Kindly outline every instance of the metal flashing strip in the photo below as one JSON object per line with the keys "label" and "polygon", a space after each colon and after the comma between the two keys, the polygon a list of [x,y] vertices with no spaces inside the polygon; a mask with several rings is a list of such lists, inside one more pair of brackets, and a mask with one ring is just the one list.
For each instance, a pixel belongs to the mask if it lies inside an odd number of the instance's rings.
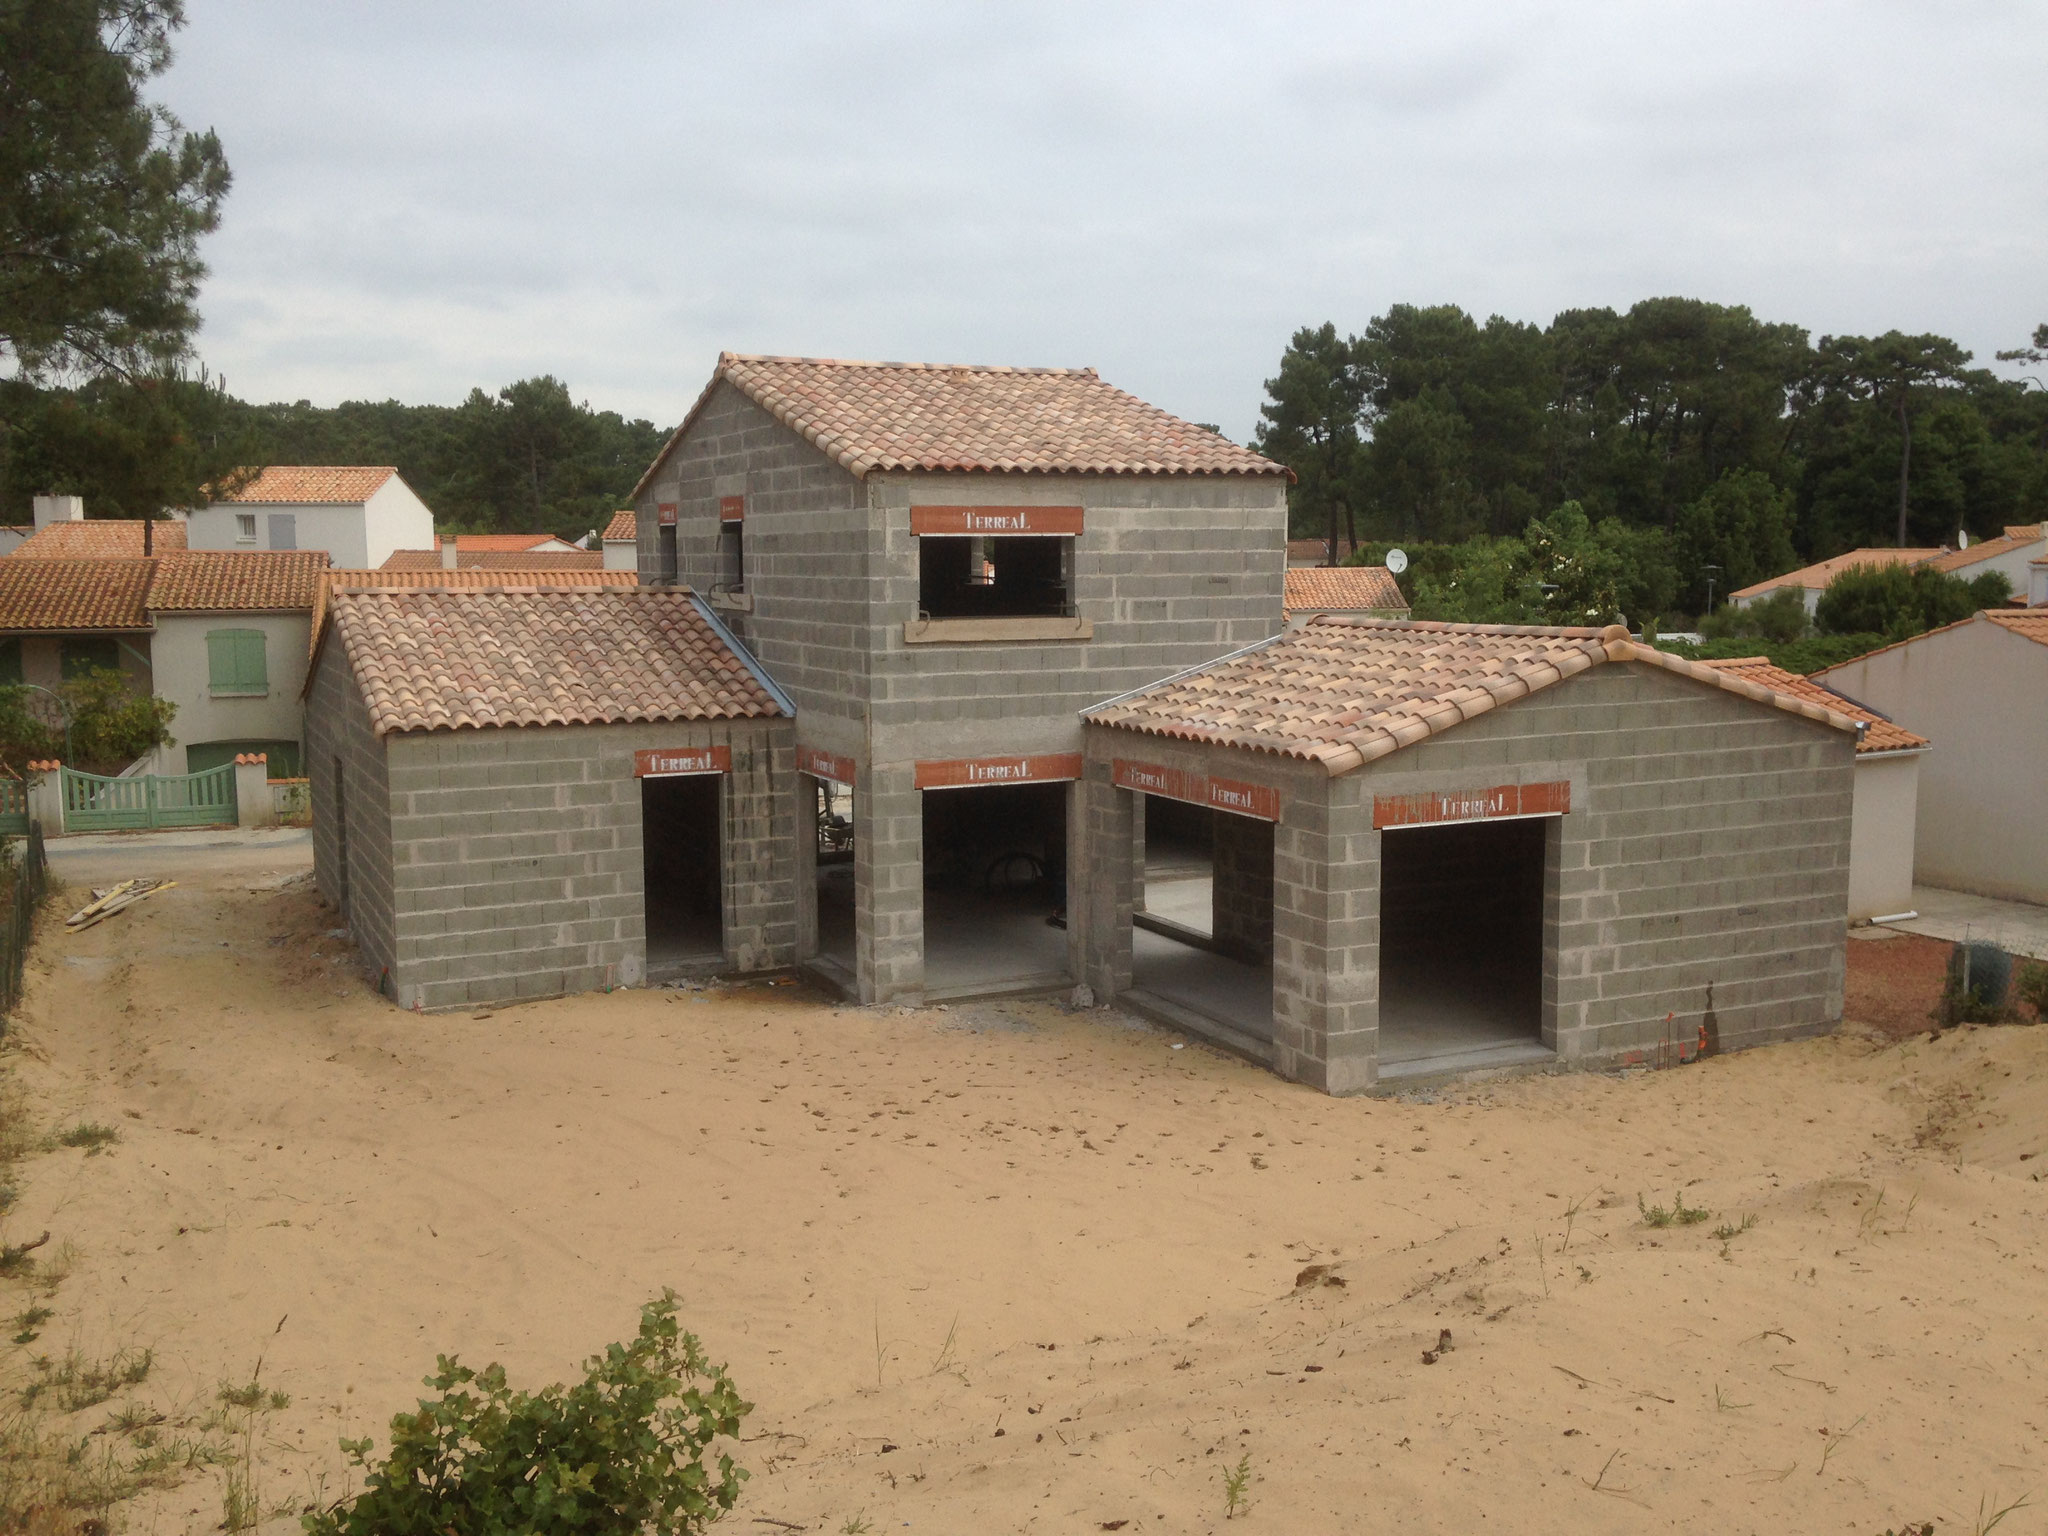
{"label": "metal flashing strip", "polygon": [[701,595],[690,590],[689,595],[693,605],[733,654],[780,707],[786,716],[794,718],[797,712],[795,705],[727,626]]}
{"label": "metal flashing strip", "polygon": [[1142,685],[1083,708],[1080,712],[1084,720],[1089,714],[1121,703],[1157,688],[1166,686],[1203,671],[1273,645],[1288,637],[1288,631],[1284,628],[1280,633],[1224,654],[1187,667],[1167,676]]}

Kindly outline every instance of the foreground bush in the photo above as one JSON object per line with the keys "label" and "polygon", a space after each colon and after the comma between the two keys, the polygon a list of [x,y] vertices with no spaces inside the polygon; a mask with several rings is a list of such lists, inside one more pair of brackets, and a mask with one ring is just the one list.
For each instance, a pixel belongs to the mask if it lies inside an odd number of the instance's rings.
{"label": "foreground bush", "polygon": [[366,1491],[328,1511],[303,1518],[311,1536],[591,1536],[649,1531],[669,1536],[698,1532],[733,1507],[746,1474],[723,1452],[707,1467],[714,1439],[734,1437],[749,1410],[722,1367],[709,1366],[695,1336],[679,1332],[673,1291],[643,1307],[637,1339],[589,1359],[582,1383],[550,1386],[535,1394],[512,1390],[496,1363],[478,1373],[443,1355],[427,1385],[441,1395],[393,1418],[391,1455],[373,1466],[370,1439],[342,1442],[344,1450],[368,1473]]}

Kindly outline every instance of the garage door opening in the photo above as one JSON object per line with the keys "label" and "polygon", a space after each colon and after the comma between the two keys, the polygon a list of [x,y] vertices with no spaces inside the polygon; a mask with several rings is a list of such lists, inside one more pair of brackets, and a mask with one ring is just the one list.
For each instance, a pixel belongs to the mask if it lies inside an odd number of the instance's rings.
{"label": "garage door opening", "polygon": [[1552,1054],[1542,1043],[1543,902],[1546,850],[1558,820],[1552,816],[1389,830],[1382,836],[1379,1073],[1383,1079],[1542,1060]]}
{"label": "garage door opening", "polygon": [[724,956],[722,893],[722,774],[697,774],[642,778],[643,854],[648,975],[722,964]]}
{"label": "garage door opening", "polygon": [[1137,1001],[1187,1027],[1261,1060],[1269,1058],[1272,1035],[1273,882],[1273,829],[1271,823],[1158,796],[1140,796],[1144,832],[1142,898],[1133,919],[1133,985]]}
{"label": "garage door opening", "polygon": [[1067,926],[1067,782],[924,790],[923,827],[925,978],[927,996],[956,996],[992,990],[1018,990],[1071,984]]}
{"label": "garage door opening", "polygon": [[813,777],[813,814],[816,830],[816,929],[819,957],[845,973],[839,980],[849,980],[855,975],[855,890],[853,789],[829,780]]}

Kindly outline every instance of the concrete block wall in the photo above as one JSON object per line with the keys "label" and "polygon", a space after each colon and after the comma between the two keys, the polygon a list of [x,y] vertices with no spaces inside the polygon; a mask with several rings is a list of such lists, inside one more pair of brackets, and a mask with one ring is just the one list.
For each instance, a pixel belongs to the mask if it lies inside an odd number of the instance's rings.
{"label": "concrete block wall", "polygon": [[639,581],[644,585],[659,582],[658,505],[677,503],[678,579],[703,594],[728,580],[721,542],[720,499],[745,496],[744,536],[747,597],[753,612],[723,611],[721,616],[791,697],[806,720],[805,742],[851,756],[864,750],[864,679],[872,643],[869,494],[861,481],[723,382],[637,504]]}
{"label": "concrete block wall", "polygon": [[[342,910],[372,982],[381,982],[397,960],[390,788],[385,750],[374,731],[345,650],[331,637],[321,652],[306,711],[307,772],[313,808],[312,835],[316,883],[322,894]],[[343,902],[340,842],[345,821],[347,846],[347,894]]]}
{"label": "concrete block wall", "polygon": [[799,802],[792,722],[777,720],[532,728],[406,734],[389,739],[396,943],[392,972],[401,1005],[435,1008],[558,995],[642,981],[646,965],[641,787],[632,766],[637,750],[725,745],[733,757],[723,794],[725,964],[741,971],[791,966],[796,960],[795,900]]}
{"label": "concrete block wall", "polygon": [[1263,821],[1220,812],[1215,816],[1212,873],[1212,937],[1219,951],[1255,964],[1270,964],[1273,952],[1274,856],[1273,826]]}
{"label": "concrete block wall", "polygon": [[1689,1041],[1704,1010],[1710,982],[1725,1049],[1824,1031],[1841,1018],[1853,784],[1853,736],[1648,666],[1607,664],[1348,775],[1362,793],[1348,817],[1355,836],[1371,840],[1371,796],[1555,780],[1571,783],[1572,807],[1547,848],[1543,1034],[1567,1063],[1614,1063],[1657,1046],[1668,1012]]}

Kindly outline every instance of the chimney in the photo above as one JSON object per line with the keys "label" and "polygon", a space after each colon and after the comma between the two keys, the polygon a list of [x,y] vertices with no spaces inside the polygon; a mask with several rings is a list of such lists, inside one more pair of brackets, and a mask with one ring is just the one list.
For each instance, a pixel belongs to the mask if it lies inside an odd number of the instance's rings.
{"label": "chimney", "polygon": [[70,521],[82,521],[84,517],[83,497],[74,496],[37,496],[33,498],[33,520],[35,528],[39,530],[54,523]]}
{"label": "chimney", "polygon": [[452,534],[441,535],[440,546],[440,564],[443,569],[455,569],[458,565],[458,550],[457,537]]}

